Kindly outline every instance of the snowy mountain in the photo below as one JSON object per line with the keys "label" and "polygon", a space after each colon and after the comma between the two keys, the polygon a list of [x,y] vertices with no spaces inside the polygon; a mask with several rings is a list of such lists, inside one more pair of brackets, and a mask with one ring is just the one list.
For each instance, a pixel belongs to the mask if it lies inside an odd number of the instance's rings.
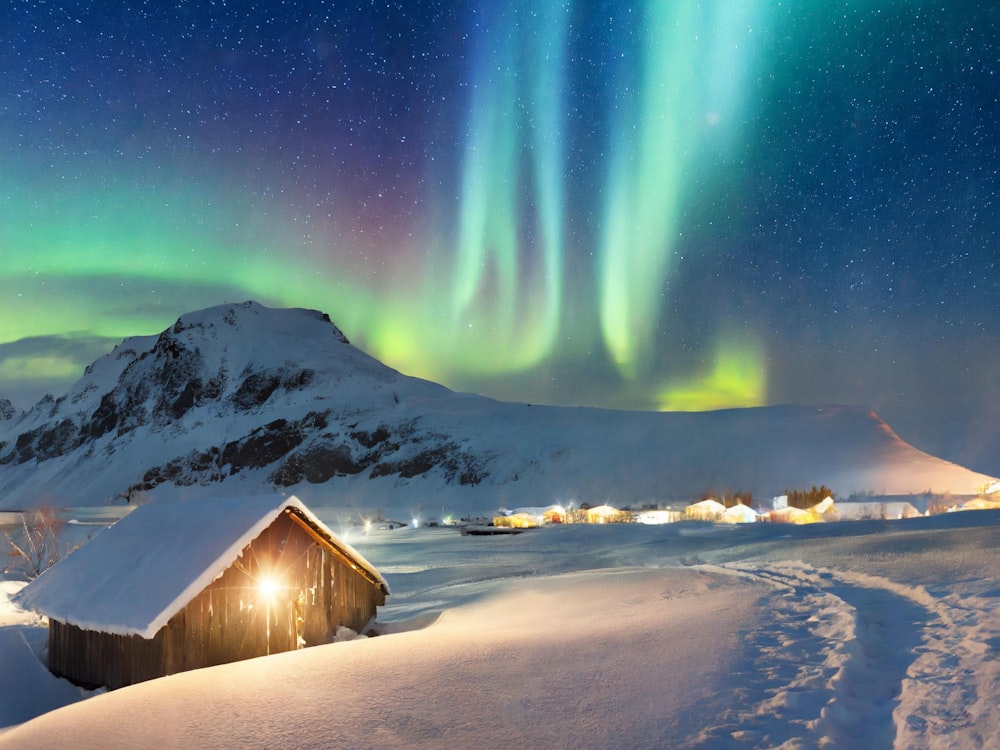
{"label": "snowy mountain", "polygon": [[842,496],[865,491],[885,495],[931,492],[972,493],[992,479],[920,452],[899,439],[876,414],[858,407],[783,406],[698,413],[628,412],[499,402],[400,374],[355,348],[324,313],[300,309],[272,309],[248,301],[187,314],[158,336],[129,338],[88,367],[82,378],[60,399],[45,398],[24,414],[0,407],[0,508],[101,504],[150,495],[230,495],[279,490],[295,493],[313,505],[438,515],[488,513],[499,506],[539,505],[553,502],[633,504],[690,500],[710,491],[748,491],[765,498],[785,490],[825,484]]}

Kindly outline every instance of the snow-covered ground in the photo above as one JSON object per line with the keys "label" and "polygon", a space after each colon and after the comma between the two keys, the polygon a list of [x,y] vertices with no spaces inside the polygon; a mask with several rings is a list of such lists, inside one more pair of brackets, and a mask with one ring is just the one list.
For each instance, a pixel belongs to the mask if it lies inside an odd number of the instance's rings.
{"label": "snow-covered ground", "polygon": [[345,538],[383,572],[394,592],[378,617],[382,635],[182,674],[91,697],[46,673],[34,657],[45,634],[37,618],[15,611],[7,599],[17,584],[0,583],[0,724],[0,747],[106,748],[273,747],[413,748],[430,747],[660,748],[807,747],[988,748],[1000,737],[1000,511],[974,511],[907,520],[830,523],[799,527],[775,525],[566,526],[495,537],[463,537],[452,529],[403,529]]}

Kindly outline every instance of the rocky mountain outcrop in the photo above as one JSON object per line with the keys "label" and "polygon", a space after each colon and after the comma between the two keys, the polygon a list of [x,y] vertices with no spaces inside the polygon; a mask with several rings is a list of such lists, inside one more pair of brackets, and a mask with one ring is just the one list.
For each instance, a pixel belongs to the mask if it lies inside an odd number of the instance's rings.
{"label": "rocky mountain outcrop", "polygon": [[9,399],[0,399],[0,422],[8,421],[14,418],[18,412]]}

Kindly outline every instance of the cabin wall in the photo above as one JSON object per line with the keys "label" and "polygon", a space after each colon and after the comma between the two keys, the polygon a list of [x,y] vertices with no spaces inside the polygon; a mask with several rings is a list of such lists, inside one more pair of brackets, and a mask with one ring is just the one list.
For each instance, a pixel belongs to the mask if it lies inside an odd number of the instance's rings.
{"label": "cabin wall", "polygon": [[[50,671],[82,685],[115,688],[169,674],[330,642],[341,624],[359,632],[376,614],[376,608],[385,603],[385,593],[351,566],[350,562],[284,513],[243,551],[238,560],[167,623],[153,639],[94,632],[54,620],[50,621],[49,646]],[[278,587],[269,593],[260,585],[270,578]]]}
{"label": "cabin wall", "polygon": [[82,629],[74,625],[50,619],[48,660],[50,671],[57,676],[66,678],[79,685],[89,688],[104,686],[114,689],[168,674],[163,668],[165,654],[178,649],[181,643],[176,630],[162,629],[153,640],[134,635],[118,635]]}

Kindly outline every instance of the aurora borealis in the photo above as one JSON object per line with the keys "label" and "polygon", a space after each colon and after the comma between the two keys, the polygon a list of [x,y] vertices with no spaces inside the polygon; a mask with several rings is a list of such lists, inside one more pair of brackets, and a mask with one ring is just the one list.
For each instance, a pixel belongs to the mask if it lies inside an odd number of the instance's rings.
{"label": "aurora borealis", "polygon": [[87,364],[127,335],[157,333],[187,311],[231,300],[322,309],[359,346],[395,368],[463,390],[530,402],[654,409],[699,409],[779,403],[845,403],[869,405],[916,446],[980,470],[1000,472],[1000,273],[1000,69],[1000,9],[989,3],[934,4],[920,0],[686,0],[634,2],[227,2],[76,2],[0,0],[0,395],[26,408],[45,392],[62,393]]}

